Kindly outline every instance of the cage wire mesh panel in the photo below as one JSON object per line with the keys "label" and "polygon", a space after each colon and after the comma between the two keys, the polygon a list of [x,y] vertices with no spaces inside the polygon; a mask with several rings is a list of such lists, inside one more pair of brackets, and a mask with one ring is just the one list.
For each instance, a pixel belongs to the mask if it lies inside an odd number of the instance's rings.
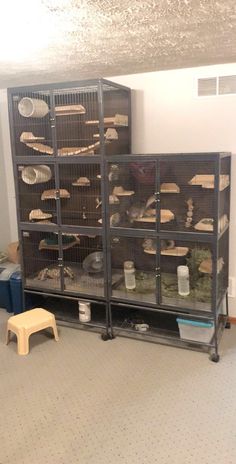
{"label": "cage wire mesh panel", "polygon": [[134,335],[153,335],[154,337],[159,335],[172,337],[178,340],[179,338],[179,334],[178,325],[176,319],[176,315],[173,315],[151,311],[147,309],[141,309],[129,307],[128,306],[124,307],[115,306],[115,302],[112,306],[112,323],[116,335],[123,332],[129,332]]}
{"label": "cage wire mesh panel", "polygon": [[129,90],[124,89],[109,85],[103,83],[103,97],[104,121],[105,154],[109,156],[130,153],[130,123],[131,125],[129,110]]}
{"label": "cage wire mesh panel", "polygon": [[29,91],[17,93],[13,93],[12,98],[13,132],[15,151],[15,156],[29,156],[29,157],[37,155],[53,155],[53,149],[51,123],[51,103],[49,91],[45,90],[46,91],[35,92],[37,91],[31,92]]}
{"label": "cage wire mesh panel", "polygon": [[[156,303],[156,257],[152,254],[148,254],[144,252],[144,238],[131,237],[111,236],[111,261],[112,285],[111,296],[117,298],[142,303]],[[132,263],[130,269],[128,263]]]}
{"label": "cage wire mesh panel", "polygon": [[228,270],[228,263],[229,241],[229,230],[226,230],[225,232],[219,240],[218,243],[218,250],[217,273],[217,301],[220,302],[220,301],[224,295],[228,288],[228,277],[229,279]]}
{"label": "cage wire mesh panel", "polygon": [[220,233],[227,229],[229,225],[229,221],[230,217],[229,218],[230,200],[230,157],[225,157],[220,160],[220,165],[219,188],[220,192],[219,197],[219,202],[218,225],[218,232]]}
{"label": "cage wire mesh panel", "polygon": [[[211,311],[212,305],[212,279],[214,278],[212,260],[212,245],[209,243],[179,240],[166,239],[160,241],[161,249],[160,269],[161,271],[161,304],[181,309],[186,308],[204,311]],[[155,242],[149,244],[149,248],[145,248],[147,253],[154,251],[156,246]]]}
{"label": "cage wire mesh panel", "polygon": [[45,290],[61,290],[61,269],[58,265],[59,252],[58,239],[58,234],[54,233],[30,231],[22,231],[22,242],[23,260],[24,270],[25,286],[29,288],[33,288]]}
{"label": "cage wire mesh panel", "polygon": [[78,241],[77,245],[72,248],[63,249],[64,275],[64,290],[78,294],[87,294],[99,297],[104,296],[104,262],[102,242],[102,237],[97,235],[86,236],[84,235],[76,236]]}
{"label": "cage wire mesh panel", "polygon": [[88,122],[96,121],[99,126],[99,115],[98,92],[97,85],[90,85],[81,87],[60,89],[54,90],[55,115],[56,119],[57,147],[57,154],[60,156],[70,156],[89,155],[100,154],[100,139],[94,137],[94,126]]}
{"label": "cage wire mesh panel", "polygon": [[[48,310],[53,313],[58,320],[63,321],[80,324],[79,315],[79,300],[65,299],[52,296],[43,296],[42,306]],[[105,304],[90,303],[91,317],[90,321],[85,323],[81,323],[84,329],[89,329],[90,326],[102,327],[106,327],[106,308]]]}
{"label": "cage wire mesh panel", "polygon": [[62,224],[84,226],[101,227],[102,210],[101,189],[101,183],[100,164],[61,164],[59,166],[60,188],[69,192],[71,197],[65,200],[61,199],[61,216]]}
{"label": "cage wire mesh panel", "polygon": [[155,230],[156,226],[156,201],[155,197],[156,169],[156,160],[149,162],[145,161],[135,162],[124,162],[108,163],[109,201],[109,218],[111,227],[117,227],[134,228]]}
{"label": "cage wire mesh panel", "polygon": [[31,164],[27,165],[17,165],[17,180],[18,184],[20,215],[20,220],[24,222],[53,224],[57,223],[56,201],[55,178],[54,165],[44,164],[39,165]]}
{"label": "cage wire mesh panel", "polygon": [[184,161],[177,160],[173,161],[160,161],[160,173],[161,211],[170,211],[169,216],[163,221],[161,221],[161,230],[210,233],[214,230],[214,213],[215,161],[196,161],[190,160],[186,157]]}
{"label": "cage wire mesh panel", "polygon": [[[23,258],[23,280],[26,291],[37,290],[43,293],[52,293],[69,298],[89,298],[97,302],[97,307],[93,303],[91,324],[107,326],[107,307],[98,303],[104,303],[105,293],[105,269],[103,257],[103,245],[105,241],[105,231],[99,232],[107,226],[101,222],[104,217],[105,201],[104,189],[101,183],[103,168],[100,155],[104,156],[107,147],[111,154],[130,153],[130,91],[102,80],[92,80],[81,82],[50,85],[28,88],[10,89],[8,93],[12,130],[13,161],[15,165],[19,213]],[[91,235],[81,233],[82,226],[91,228]],[[104,126],[101,131],[102,117]],[[30,226],[23,224],[30,221]],[[64,317],[70,319],[71,314]]]}

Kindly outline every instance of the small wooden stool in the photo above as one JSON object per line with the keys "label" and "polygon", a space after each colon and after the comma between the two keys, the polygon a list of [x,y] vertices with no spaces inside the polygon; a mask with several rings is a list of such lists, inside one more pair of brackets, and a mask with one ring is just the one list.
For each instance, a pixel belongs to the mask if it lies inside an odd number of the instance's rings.
{"label": "small wooden stool", "polygon": [[29,338],[31,334],[47,328],[51,327],[56,341],[60,340],[59,339],[54,315],[48,311],[42,308],[36,308],[9,318],[7,323],[7,327],[6,344],[8,344],[10,340],[10,332],[16,333],[18,345],[18,355],[25,355],[29,353]]}

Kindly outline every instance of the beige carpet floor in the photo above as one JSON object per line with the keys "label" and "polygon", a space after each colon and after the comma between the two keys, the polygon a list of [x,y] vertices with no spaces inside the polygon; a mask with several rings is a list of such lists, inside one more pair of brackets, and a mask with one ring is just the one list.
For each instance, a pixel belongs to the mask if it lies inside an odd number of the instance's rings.
{"label": "beige carpet floor", "polygon": [[221,361],[217,364],[210,362],[207,354],[122,338],[103,342],[98,335],[60,326],[60,339],[58,343],[42,333],[31,336],[31,348],[29,356],[21,357],[16,354],[16,344],[13,340],[8,347],[4,345],[5,330],[7,313],[0,309],[0,464],[162,464],[235,464],[236,460],[236,326],[225,332],[221,346]]}

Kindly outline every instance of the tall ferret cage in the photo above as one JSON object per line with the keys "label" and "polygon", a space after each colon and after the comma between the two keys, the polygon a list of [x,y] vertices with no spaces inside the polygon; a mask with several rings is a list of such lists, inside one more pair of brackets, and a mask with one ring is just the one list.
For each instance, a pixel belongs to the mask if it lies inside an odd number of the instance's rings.
{"label": "tall ferret cage", "polygon": [[[131,153],[131,93],[129,88],[102,79],[67,83],[14,88],[8,90],[11,137],[15,182],[24,294],[33,294],[42,299],[46,307],[55,312],[57,317],[65,322],[79,324],[81,328],[97,328],[108,334],[108,300],[106,242],[104,231],[106,218],[105,199],[104,158]],[[85,323],[80,324],[78,306],[82,300],[91,304],[91,319]]]}

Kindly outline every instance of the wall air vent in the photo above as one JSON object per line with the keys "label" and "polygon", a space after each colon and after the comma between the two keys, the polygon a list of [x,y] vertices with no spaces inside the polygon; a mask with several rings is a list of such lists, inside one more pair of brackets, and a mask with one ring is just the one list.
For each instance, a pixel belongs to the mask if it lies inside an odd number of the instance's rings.
{"label": "wall air vent", "polygon": [[215,77],[211,78],[202,78],[198,79],[198,96],[205,96],[216,95],[217,93],[217,78]]}
{"label": "wall air vent", "polygon": [[207,78],[199,78],[198,81],[198,95],[199,97],[206,96],[212,96],[229,95],[236,94],[236,75],[232,75],[228,76],[219,76]]}
{"label": "wall air vent", "polygon": [[233,76],[220,76],[219,79],[219,95],[231,94],[235,94],[236,92],[236,75],[231,75]]}

